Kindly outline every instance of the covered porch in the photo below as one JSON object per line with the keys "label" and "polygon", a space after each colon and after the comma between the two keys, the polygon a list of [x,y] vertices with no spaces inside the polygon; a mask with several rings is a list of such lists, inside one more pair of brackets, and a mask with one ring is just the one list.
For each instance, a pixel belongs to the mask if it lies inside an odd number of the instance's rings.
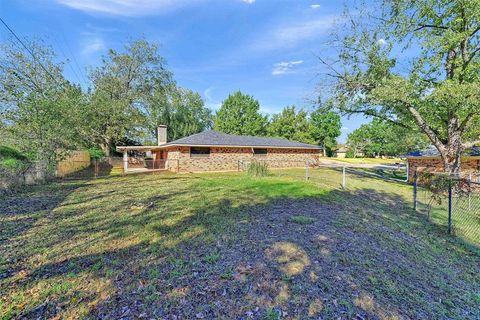
{"label": "covered porch", "polygon": [[123,173],[137,173],[146,172],[165,171],[166,169],[167,154],[165,150],[158,146],[120,146],[115,149],[123,154],[122,161]]}

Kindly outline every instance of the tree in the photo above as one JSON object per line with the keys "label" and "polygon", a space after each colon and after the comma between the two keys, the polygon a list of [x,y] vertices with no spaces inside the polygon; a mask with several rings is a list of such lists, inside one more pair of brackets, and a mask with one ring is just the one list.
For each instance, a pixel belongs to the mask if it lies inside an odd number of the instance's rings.
{"label": "tree", "polygon": [[340,115],[332,111],[326,111],[322,108],[318,108],[310,114],[311,122],[311,135],[313,139],[316,143],[324,148],[324,156],[327,151],[330,153],[332,149],[337,143],[337,139],[341,133],[341,122]]}
{"label": "tree", "polygon": [[10,140],[14,139],[16,147],[28,154],[32,158],[38,160],[45,164],[52,164],[66,150],[74,149],[78,143],[73,128],[76,122],[71,113],[81,102],[84,97],[79,87],[70,84],[62,76],[62,64],[55,62],[56,57],[50,48],[37,41],[27,41],[29,52],[19,48],[13,42],[5,44],[1,47],[2,54],[0,60],[0,113],[3,130],[10,136]]}
{"label": "tree", "polygon": [[155,136],[158,125],[166,125],[170,128],[167,132],[169,142],[186,136],[200,132],[212,127],[212,118],[211,111],[204,106],[204,102],[200,95],[188,89],[181,88],[175,85],[172,85],[167,88],[155,86],[152,94],[148,101],[146,116],[150,137]]}
{"label": "tree", "polygon": [[[424,133],[439,152],[442,158],[446,172],[450,174],[458,174],[460,170],[461,154],[466,149],[480,143],[478,126],[480,115],[480,1],[438,0],[377,0],[361,7],[372,8],[372,14],[360,11],[345,21],[350,24],[340,30],[348,30],[346,36],[340,32],[335,35],[341,46],[339,58],[342,68],[322,60],[330,69],[335,80],[334,93],[337,108],[347,114],[360,113],[378,118],[404,127],[417,129]],[[409,54],[414,55],[412,61],[399,63],[402,57],[402,49],[409,50]],[[373,16],[378,12],[382,15],[379,17]]]}
{"label": "tree", "polygon": [[310,124],[307,112],[301,109],[297,112],[295,106],[285,107],[281,113],[273,115],[271,120],[267,127],[267,135],[274,137],[278,137],[301,142],[308,143],[314,143],[314,140],[311,135]]}
{"label": "tree", "polygon": [[265,135],[267,122],[267,117],[259,113],[260,107],[259,102],[251,96],[243,94],[239,91],[238,91],[228,96],[214,117],[214,129],[224,133],[242,135]]}
{"label": "tree", "polygon": [[137,131],[144,126],[146,121],[144,117],[147,102],[155,87],[168,87],[171,82],[171,73],[165,69],[164,60],[158,53],[158,47],[143,40],[138,40],[130,43],[125,47],[125,52],[121,53],[111,49],[108,54],[102,60],[102,65],[93,70],[90,76],[93,83],[93,90],[88,107],[84,111],[85,116],[83,125],[87,128],[84,138],[101,147],[108,157],[115,142],[126,137],[131,138],[141,134]]}
{"label": "tree", "polygon": [[349,134],[347,144],[350,150],[353,151],[354,156],[360,152],[372,157],[377,156],[397,156],[415,150],[427,147],[428,144],[423,134],[397,126],[385,121],[379,119],[375,119],[370,123],[361,125],[358,129]]}

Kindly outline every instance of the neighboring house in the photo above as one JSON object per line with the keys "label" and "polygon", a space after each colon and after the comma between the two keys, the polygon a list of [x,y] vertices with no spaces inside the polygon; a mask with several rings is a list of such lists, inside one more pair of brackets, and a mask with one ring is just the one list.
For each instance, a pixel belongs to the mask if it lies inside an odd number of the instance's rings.
{"label": "neighboring house", "polygon": [[[339,147],[333,151],[333,157],[338,158],[346,158],[348,153],[349,149],[346,145],[339,145]],[[352,152],[353,157],[363,157],[364,155],[364,153],[355,149],[353,149]]]}
{"label": "neighboring house", "polygon": [[[430,146],[429,148],[408,153],[406,156],[407,160],[408,176],[408,181],[413,181],[413,178],[415,171],[420,172],[444,172],[444,164],[438,151],[434,146]],[[478,181],[480,177],[480,147],[474,147],[474,148],[467,150],[462,157],[461,162],[461,172],[462,176],[467,177],[471,176],[473,181]]]}
{"label": "neighboring house", "polygon": [[335,150],[334,149],[333,156],[333,157],[338,158],[346,158],[347,152],[348,152],[348,148],[345,146],[341,146]]}
{"label": "neighboring house", "polygon": [[135,169],[129,170],[128,165],[130,161],[128,155],[128,151],[139,151],[151,153],[153,164],[147,167],[154,169],[178,172],[234,171],[240,170],[244,164],[255,160],[265,162],[272,168],[304,167],[307,161],[317,162],[324,149],[318,146],[276,138],[231,135],[213,131],[206,131],[166,143],[167,126],[160,126],[157,133],[158,139],[158,146],[117,146],[117,151],[122,152],[124,161],[124,172],[135,171]]}

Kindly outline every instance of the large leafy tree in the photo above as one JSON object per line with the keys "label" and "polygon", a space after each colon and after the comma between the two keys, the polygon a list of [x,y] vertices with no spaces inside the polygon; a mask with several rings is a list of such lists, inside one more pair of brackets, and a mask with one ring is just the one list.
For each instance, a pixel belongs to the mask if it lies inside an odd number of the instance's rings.
{"label": "large leafy tree", "polygon": [[354,155],[361,151],[368,156],[378,156],[382,155],[393,156],[404,154],[410,151],[427,147],[427,142],[425,136],[416,131],[414,131],[398,126],[394,125],[386,121],[379,119],[375,119],[370,123],[361,125],[360,127],[349,134],[347,142],[349,149],[353,151]]}
{"label": "large leafy tree", "polygon": [[103,57],[102,64],[91,72],[91,78],[93,85],[93,90],[88,107],[84,111],[85,139],[89,140],[94,144],[100,146],[107,156],[115,143],[125,137],[134,138],[140,135],[141,129],[145,124],[146,120],[144,116],[147,103],[155,87],[168,87],[171,82],[171,74],[166,70],[164,59],[159,55],[157,46],[144,40],[136,40],[126,45],[125,50],[121,52],[110,50],[107,56]]}
{"label": "large leafy tree", "polygon": [[269,136],[275,137],[279,137],[291,140],[307,143],[313,143],[314,141],[311,135],[310,124],[307,112],[301,109],[297,112],[295,106],[288,106],[283,109],[281,113],[273,115],[271,120],[267,127],[267,132]]}
{"label": "large leafy tree", "polygon": [[341,133],[341,119],[339,114],[335,112],[331,111],[326,111],[322,108],[318,108],[312,112],[310,116],[311,120],[311,126],[310,128],[312,137],[315,142],[316,143],[324,148],[324,152],[329,151],[330,153],[332,149],[337,143],[337,139]]}
{"label": "large leafy tree", "polygon": [[227,99],[223,102],[214,119],[214,129],[225,133],[241,135],[265,135],[267,122],[267,117],[261,114],[259,102],[251,96],[238,91],[229,95]]}
{"label": "large leafy tree", "polygon": [[155,86],[146,108],[146,113],[147,125],[150,137],[154,137],[156,132],[157,125],[168,125],[167,137],[169,141],[175,140],[189,135],[197,133],[212,127],[212,118],[211,111],[204,106],[204,102],[200,95],[188,89],[184,89],[173,84],[167,87],[161,86]]}
{"label": "large leafy tree", "polygon": [[[340,43],[339,66],[323,60],[328,66],[335,81],[335,96],[338,108],[347,114],[360,113],[379,118],[404,127],[417,129],[424,133],[441,154],[446,172],[457,175],[460,171],[461,155],[464,150],[479,143],[480,93],[480,0],[371,0],[368,6],[364,4],[360,8],[371,8],[369,12],[362,9],[344,20],[348,23],[336,36]],[[403,51],[414,58],[405,62]]]}
{"label": "large leafy tree", "polygon": [[10,142],[14,141],[16,147],[30,155],[33,159],[52,164],[66,150],[76,148],[78,141],[74,130],[77,120],[73,116],[75,108],[82,104],[84,97],[80,88],[70,84],[62,76],[62,64],[56,62],[56,57],[50,48],[37,41],[27,41],[29,52],[11,42],[1,46],[0,71],[0,113],[3,130],[10,138]]}

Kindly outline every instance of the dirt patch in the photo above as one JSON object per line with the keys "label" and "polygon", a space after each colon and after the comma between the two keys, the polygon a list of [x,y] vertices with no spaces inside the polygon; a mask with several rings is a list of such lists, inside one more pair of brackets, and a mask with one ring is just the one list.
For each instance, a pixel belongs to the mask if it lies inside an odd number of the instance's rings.
{"label": "dirt patch", "polygon": [[[474,259],[460,266],[454,262],[455,256],[431,253],[429,243],[405,233],[401,227],[393,228],[387,227],[381,217],[373,217],[368,213],[356,213],[354,219],[347,209],[310,199],[278,201],[248,213],[248,223],[240,223],[229,231],[237,235],[234,242],[226,241],[213,244],[182,248],[177,254],[177,262],[154,265],[160,273],[168,276],[154,285],[155,298],[146,295],[145,289],[140,286],[130,292],[122,291],[95,311],[95,315],[104,318],[131,318],[135,315],[162,317],[169,319],[198,318],[251,318],[280,317],[288,319],[303,318],[388,319],[421,318],[475,318],[479,311],[466,292],[474,293],[479,280],[469,268],[479,261]],[[291,217],[296,215],[309,216],[313,222],[307,225],[292,222]],[[220,258],[212,263],[204,262],[213,251]],[[428,260],[419,259],[424,254],[430,255]],[[133,284],[119,283],[119,287],[123,288]],[[471,282],[473,276],[477,282]]]}

